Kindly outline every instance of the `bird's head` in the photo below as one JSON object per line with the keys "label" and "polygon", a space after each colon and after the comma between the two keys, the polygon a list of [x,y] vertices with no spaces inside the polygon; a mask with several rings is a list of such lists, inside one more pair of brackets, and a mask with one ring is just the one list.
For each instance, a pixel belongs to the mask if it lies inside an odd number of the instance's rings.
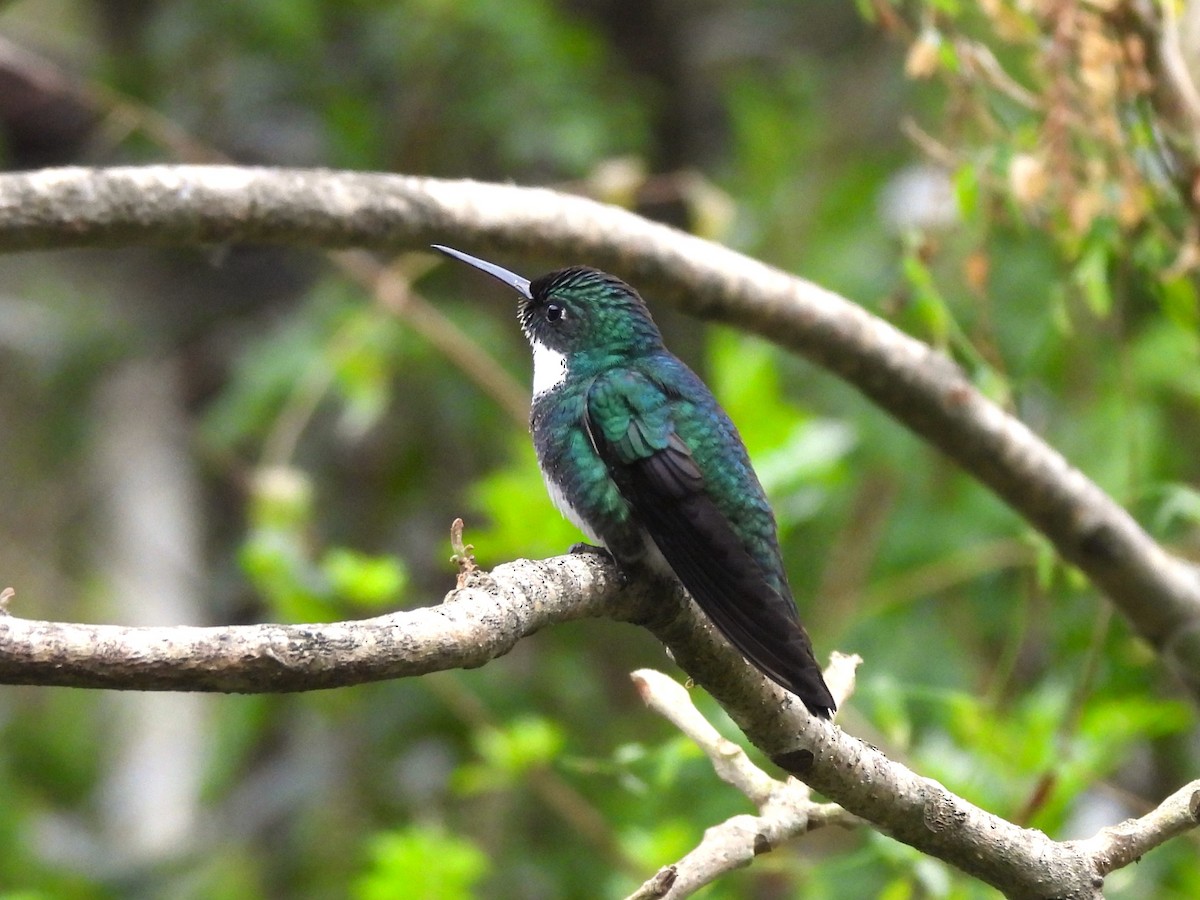
{"label": "bird's head", "polygon": [[499,266],[442,245],[433,245],[436,249],[491,275],[516,291],[521,297],[518,314],[522,331],[535,349],[541,346],[560,354],[597,353],[635,356],[662,347],[661,335],[640,295],[629,285],[612,275],[587,267],[577,266],[551,272],[531,281]]}

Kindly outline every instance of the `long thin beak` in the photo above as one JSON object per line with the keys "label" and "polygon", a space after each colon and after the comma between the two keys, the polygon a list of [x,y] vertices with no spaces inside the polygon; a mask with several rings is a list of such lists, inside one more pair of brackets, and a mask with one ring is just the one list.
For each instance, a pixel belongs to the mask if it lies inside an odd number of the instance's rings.
{"label": "long thin beak", "polygon": [[490,275],[515,290],[526,299],[532,299],[529,280],[497,265],[447,246],[434,244],[432,248],[468,264]]}

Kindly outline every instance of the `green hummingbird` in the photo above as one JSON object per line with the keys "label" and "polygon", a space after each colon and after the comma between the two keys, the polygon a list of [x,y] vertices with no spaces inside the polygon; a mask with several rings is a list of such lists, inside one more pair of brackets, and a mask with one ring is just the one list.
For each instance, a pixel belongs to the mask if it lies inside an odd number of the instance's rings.
{"label": "green hummingbird", "polygon": [[539,464],[552,501],[590,540],[604,546],[625,573],[645,569],[678,579],[721,633],[759,671],[799,697],[812,714],[828,719],[836,708],[791,595],[779,546],[775,519],[737,429],[702,381],[667,349],[645,303],[634,288],[612,275],[581,265],[554,271],[531,281],[501,267],[444,245],[433,247],[494,277],[519,293],[519,323],[532,348],[534,365],[531,431]]}

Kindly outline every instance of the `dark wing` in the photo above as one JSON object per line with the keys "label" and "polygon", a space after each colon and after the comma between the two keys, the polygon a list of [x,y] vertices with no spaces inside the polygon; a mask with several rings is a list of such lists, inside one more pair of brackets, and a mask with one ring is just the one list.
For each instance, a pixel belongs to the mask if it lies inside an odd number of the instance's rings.
{"label": "dark wing", "polygon": [[596,379],[587,395],[587,428],[595,449],[606,464],[621,493],[677,577],[724,636],[760,671],[798,696],[812,713],[828,719],[835,707],[791,598],[774,586],[706,490],[706,480],[690,449],[675,429],[668,398],[657,384],[633,370],[615,370]]}

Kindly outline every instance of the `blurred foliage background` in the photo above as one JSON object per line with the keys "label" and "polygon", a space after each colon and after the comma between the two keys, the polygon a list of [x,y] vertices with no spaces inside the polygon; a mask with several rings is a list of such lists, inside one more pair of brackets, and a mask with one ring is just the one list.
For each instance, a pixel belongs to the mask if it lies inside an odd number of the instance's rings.
{"label": "blurred foliage background", "polygon": [[[1195,137],[1166,80],[1159,4],[845,0],[558,0],[267,0],[238,5],[152,0],[11,0],[0,5],[0,159],[5,167],[195,161],[324,166],[546,184],[623,204],[812,278],[952,354],[987,393],[1022,417],[1179,554],[1199,554]],[[461,515],[482,564],[562,552],[578,537],[545,500],[524,427],[529,361],[507,294],[416,251],[393,260],[241,246],[188,250],[73,251],[7,256],[0,267],[0,582],[18,588],[13,611],[25,617],[146,624],[330,620],[437,602],[453,584],[448,525]],[[620,895],[694,845],[707,825],[750,808],[685,741],[636,702],[627,672],[647,664],[679,675],[652,638],[627,626],[591,621],[544,632],[483,669],[333,692],[283,697],[144,695],[0,688],[0,898],[231,897],[587,897]],[[741,428],[778,511],[791,578],[819,652],[859,652],[866,660],[842,726],[991,811],[1066,839],[1143,812],[1198,770],[1197,710],[1103,600],[1011,511],[841,383],[761,342],[683,318],[650,299],[671,346],[706,377]],[[816,833],[710,888],[711,897],[976,897],[991,891],[877,834]],[[1109,879],[1109,897],[1200,897],[1195,836],[1176,841]],[[582,259],[498,259],[529,275]],[[737,732],[702,695],[696,698],[733,738]]]}

